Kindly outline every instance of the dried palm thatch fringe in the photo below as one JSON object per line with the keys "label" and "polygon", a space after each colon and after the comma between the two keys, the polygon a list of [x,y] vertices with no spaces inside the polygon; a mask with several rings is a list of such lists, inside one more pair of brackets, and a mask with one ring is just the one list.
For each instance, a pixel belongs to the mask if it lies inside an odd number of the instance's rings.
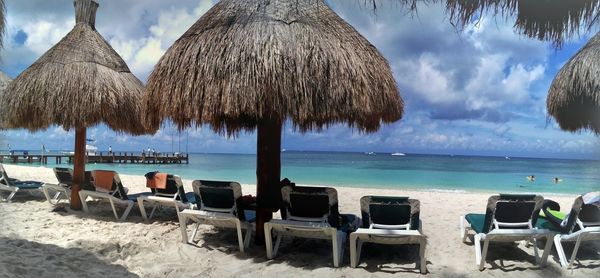
{"label": "dried palm thatch fringe", "polygon": [[98,5],[94,0],[76,0],[76,26],[63,39],[44,54],[31,66],[17,77],[0,97],[0,103],[4,104],[0,113],[5,128],[25,128],[32,131],[45,129],[54,124],[59,125],[68,130],[80,127],[89,127],[103,122],[116,131],[142,135],[146,131],[140,123],[141,102],[144,86],[131,72],[123,60],[94,28],[95,12]]}
{"label": "dried palm thatch fringe", "polygon": [[573,57],[565,64],[554,79],[550,88],[547,100],[547,107],[548,113],[554,117],[562,129],[569,131],[576,131],[582,129],[588,129],[600,135],[600,33],[598,33]]}
{"label": "dried palm thatch fringe", "polygon": [[475,18],[486,12],[490,12],[502,15],[508,18],[516,15],[515,29],[520,33],[529,37],[552,42],[556,47],[560,47],[565,40],[578,34],[582,26],[586,29],[591,29],[594,25],[600,21],[600,0],[446,0],[447,10],[450,17],[451,21],[459,26],[464,26],[473,22]]}
{"label": "dried palm thatch fringe", "polygon": [[389,65],[376,48],[337,15],[321,0],[223,0],[218,3],[195,23],[185,34],[174,43],[160,60],[149,77],[144,100],[145,124],[153,128],[157,127],[166,119],[172,119],[181,129],[193,125],[209,125],[217,132],[234,135],[241,130],[254,128],[260,120],[275,120],[290,119],[299,131],[318,130],[330,124],[343,122],[366,132],[376,131],[382,122],[387,123],[399,120],[402,116],[404,105],[399,93]]}

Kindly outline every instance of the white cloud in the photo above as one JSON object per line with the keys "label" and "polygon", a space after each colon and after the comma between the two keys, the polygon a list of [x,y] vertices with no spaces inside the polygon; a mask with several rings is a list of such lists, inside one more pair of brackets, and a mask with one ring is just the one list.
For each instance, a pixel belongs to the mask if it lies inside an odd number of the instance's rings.
{"label": "white cloud", "polygon": [[35,53],[39,55],[43,54],[45,52],[67,34],[74,26],[74,20],[68,20],[58,23],[42,20],[35,22],[27,22],[22,26],[22,30],[27,34],[27,38],[24,44],[28,48]]}
{"label": "white cloud", "polygon": [[167,9],[158,13],[158,18],[157,22],[148,28],[149,35],[139,38],[134,38],[126,37],[128,34],[123,37],[119,36],[114,37],[111,41],[111,45],[120,53],[129,65],[131,70],[143,80],[145,80],[147,76],[158,61],[166,51],[168,47],[195,23],[197,19],[212,7],[212,2],[209,0],[201,0],[193,10],[189,11],[183,8],[175,9],[176,8]]}

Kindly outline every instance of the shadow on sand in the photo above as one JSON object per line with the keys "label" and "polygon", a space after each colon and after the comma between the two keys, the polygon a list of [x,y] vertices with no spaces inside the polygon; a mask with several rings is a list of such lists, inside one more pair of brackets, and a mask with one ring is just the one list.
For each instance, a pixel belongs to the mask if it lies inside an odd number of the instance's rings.
{"label": "shadow on sand", "polygon": [[19,239],[0,237],[0,276],[9,275],[6,277],[99,277],[103,276],[108,277],[139,277],[128,271],[125,267],[115,264],[111,264],[99,258],[94,254],[86,250],[79,248],[66,248],[50,244],[45,244]]}

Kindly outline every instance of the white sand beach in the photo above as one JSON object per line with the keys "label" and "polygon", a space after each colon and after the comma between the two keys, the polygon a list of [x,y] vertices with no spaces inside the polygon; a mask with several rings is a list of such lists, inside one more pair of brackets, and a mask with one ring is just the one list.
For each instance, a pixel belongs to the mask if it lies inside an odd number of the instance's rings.
{"label": "white sand beach", "polygon": [[[48,203],[41,192],[35,196],[20,194],[14,198],[12,203],[0,203],[0,277],[258,277],[356,277],[421,276],[415,267],[418,251],[416,246],[387,246],[365,245],[359,267],[350,269],[347,245],[341,268],[332,268],[331,245],[327,241],[284,238],[278,257],[273,260],[266,260],[264,246],[251,245],[246,254],[238,253],[237,240],[233,230],[222,230],[207,226],[200,229],[198,245],[182,243],[175,210],[164,210],[150,223],[144,223],[136,206],[126,222],[116,222],[108,205],[91,206],[92,213],[88,214],[66,208],[56,208]],[[579,254],[580,262],[574,270],[561,269],[555,250],[551,254],[546,268],[540,268],[534,264],[533,248],[524,243],[491,245],[485,271],[479,271],[475,266],[474,245],[462,243],[459,234],[459,215],[471,212],[484,212],[487,199],[492,193],[459,193],[349,188],[337,187],[341,213],[360,214],[359,198],[364,195],[386,195],[409,196],[420,200],[424,234],[428,235],[427,258],[428,277],[435,277],[600,277],[600,242],[585,245]],[[24,180],[37,180],[50,183],[57,183],[51,168],[4,165],[10,176]],[[133,193],[146,191],[144,176],[121,175],[123,183]],[[570,207],[575,196],[544,196],[558,201],[564,210]],[[254,185],[243,185],[244,194],[255,193]],[[183,177],[186,190],[191,190],[191,177]]]}

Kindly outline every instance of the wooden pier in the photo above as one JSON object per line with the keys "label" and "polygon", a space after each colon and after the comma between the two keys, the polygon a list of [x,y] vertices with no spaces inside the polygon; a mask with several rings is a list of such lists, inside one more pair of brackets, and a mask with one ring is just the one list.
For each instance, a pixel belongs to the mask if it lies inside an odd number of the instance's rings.
{"label": "wooden pier", "polygon": [[[135,164],[189,164],[189,154],[169,153],[157,153],[153,154],[126,152],[100,152],[95,154],[86,155],[86,163],[115,163],[124,164],[128,163]],[[12,153],[14,154],[0,154],[1,160],[3,162],[16,163],[38,163],[47,164],[49,160],[54,160],[55,164],[61,164],[63,163],[72,164],[73,160],[73,154],[30,154],[26,153],[18,154]]]}

